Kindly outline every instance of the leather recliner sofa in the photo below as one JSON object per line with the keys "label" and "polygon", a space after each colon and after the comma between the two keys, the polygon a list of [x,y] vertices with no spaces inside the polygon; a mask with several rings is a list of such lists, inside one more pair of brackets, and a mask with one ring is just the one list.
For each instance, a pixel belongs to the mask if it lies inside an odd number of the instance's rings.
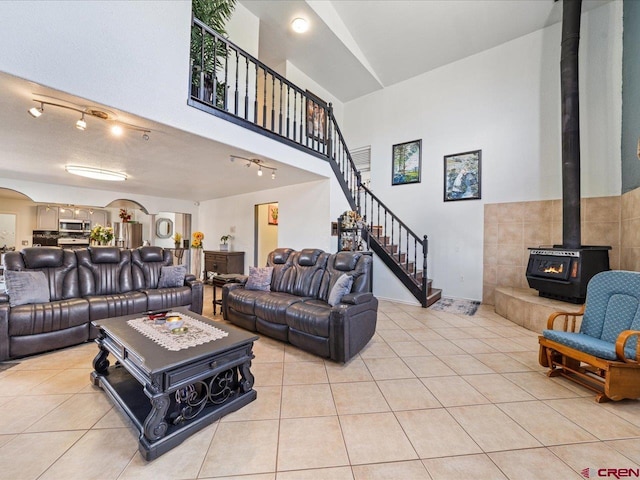
{"label": "leather recliner sofa", "polygon": [[[270,291],[247,290],[244,284],[226,284],[222,291],[222,301],[223,317],[234,324],[292,344],[311,353],[340,362],[347,362],[365,346],[375,333],[378,302],[371,292],[372,257],[370,252],[341,252],[330,254],[318,249],[305,249],[298,252],[291,249],[279,248],[268,254],[267,267],[273,267]],[[333,308],[328,302],[331,289],[342,274],[350,275],[354,281],[350,290]]]}
{"label": "leather recliner sofa", "polygon": [[202,313],[203,297],[203,284],[193,275],[187,274],[183,285],[178,287],[158,288],[161,267],[172,265],[172,252],[159,247],[145,246],[132,250],[115,247],[91,247],[73,250],[67,250],[56,247],[33,247],[5,254],[4,261],[5,270],[44,272],[49,286],[49,302],[28,304],[11,307],[9,294],[0,294],[0,361],[30,355],[81,343],[96,338],[98,331],[91,327],[91,321],[152,310],[184,306],[196,313]]}

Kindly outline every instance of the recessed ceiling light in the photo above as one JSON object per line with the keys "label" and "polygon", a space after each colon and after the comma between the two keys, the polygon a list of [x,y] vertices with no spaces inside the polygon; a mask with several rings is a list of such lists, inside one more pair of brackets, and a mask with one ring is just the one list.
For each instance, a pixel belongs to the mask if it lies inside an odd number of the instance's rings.
{"label": "recessed ceiling light", "polygon": [[117,136],[121,136],[123,134],[123,130],[122,126],[116,124],[111,127],[111,131],[113,135]]}
{"label": "recessed ceiling light", "polygon": [[106,170],[99,168],[70,165],[66,165],[65,170],[69,173],[94,179],[110,181],[123,181],[127,179],[127,175],[125,173]]}
{"label": "recessed ceiling light", "polygon": [[307,31],[309,27],[308,21],[306,19],[298,17],[294,19],[291,23],[292,28],[295,32],[299,33],[303,33]]}

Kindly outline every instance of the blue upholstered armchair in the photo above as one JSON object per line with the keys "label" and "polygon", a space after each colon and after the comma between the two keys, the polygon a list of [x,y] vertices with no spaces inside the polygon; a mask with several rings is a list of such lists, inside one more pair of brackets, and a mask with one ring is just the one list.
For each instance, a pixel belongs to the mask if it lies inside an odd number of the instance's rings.
{"label": "blue upholstered armchair", "polygon": [[[598,393],[596,401],[616,400],[640,397],[640,372],[638,340],[640,333],[640,272],[606,271],[595,275],[588,284],[586,302],[580,313],[556,312],[549,317],[547,327],[539,338],[540,349],[539,364],[549,368],[548,376],[562,375]],[[581,317],[580,328],[575,330]]]}

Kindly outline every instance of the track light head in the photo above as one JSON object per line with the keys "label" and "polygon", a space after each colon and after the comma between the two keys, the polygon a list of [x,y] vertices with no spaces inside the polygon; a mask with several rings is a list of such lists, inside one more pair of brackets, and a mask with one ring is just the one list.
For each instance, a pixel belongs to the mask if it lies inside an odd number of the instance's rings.
{"label": "track light head", "polygon": [[85,120],[84,119],[84,114],[83,112],[81,119],[79,119],[76,123],[76,128],[82,131],[84,131],[85,130],[87,125]]}
{"label": "track light head", "polygon": [[262,168],[260,165],[259,168],[257,175],[258,173],[258,176],[262,176],[263,175]]}
{"label": "track light head", "polygon": [[41,116],[43,112],[44,108],[43,103],[41,103],[40,108],[34,107],[30,108],[28,111],[28,112],[33,118],[37,118]]}
{"label": "track light head", "polygon": [[276,175],[275,170],[273,170],[271,174],[271,177],[274,181],[276,177]]}
{"label": "track light head", "polygon": [[142,138],[146,141],[150,140],[149,139],[149,136],[147,132],[144,132],[142,136]]}

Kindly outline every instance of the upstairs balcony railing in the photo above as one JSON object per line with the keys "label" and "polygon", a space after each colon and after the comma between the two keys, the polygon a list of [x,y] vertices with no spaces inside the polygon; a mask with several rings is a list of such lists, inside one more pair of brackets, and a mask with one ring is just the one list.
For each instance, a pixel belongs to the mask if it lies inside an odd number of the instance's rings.
{"label": "upstairs balcony railing", "polygon": [[300,88],[248,53],[211,29],[197,18],[193,18],[191,38],[190,105],[288,144],[293,147],[329,161],[331,166],[352,209],[364,216],[367,226],[366,238],[370,246],[423,305],[427,307],[427,237],[419,238],[367,188],[362,185],[360,176],[333,113],[332,106],[310,92]]}

